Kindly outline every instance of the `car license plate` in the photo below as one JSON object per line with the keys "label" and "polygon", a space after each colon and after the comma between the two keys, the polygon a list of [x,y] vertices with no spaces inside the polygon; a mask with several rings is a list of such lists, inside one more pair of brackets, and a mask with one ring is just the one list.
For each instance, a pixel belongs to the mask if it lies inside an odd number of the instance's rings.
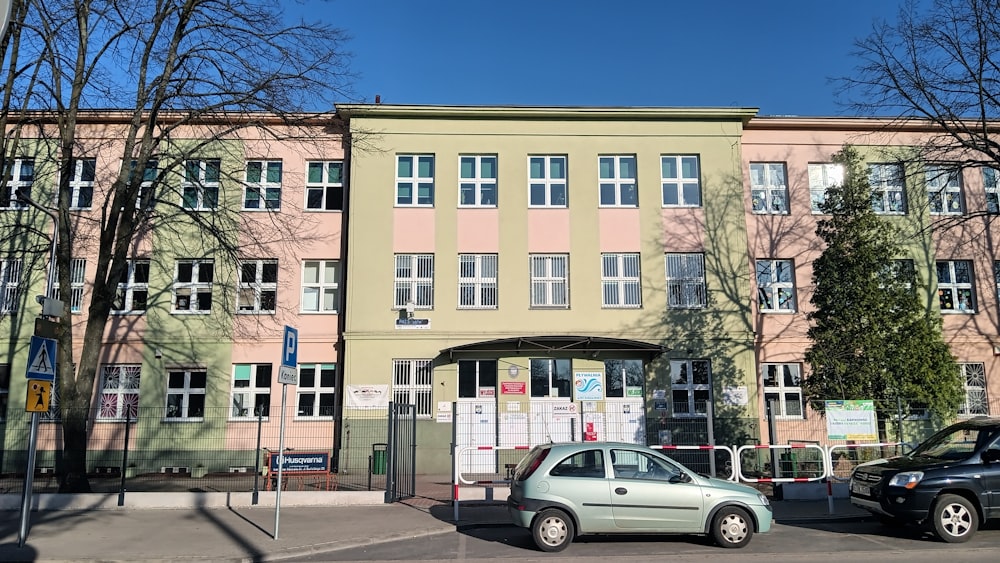
{"label": "car license plate", "polygon": [[851,492],[859,495],[866,496],[870,496],[870,487],[865,485],[860,484],[852,481],[851,486]]}

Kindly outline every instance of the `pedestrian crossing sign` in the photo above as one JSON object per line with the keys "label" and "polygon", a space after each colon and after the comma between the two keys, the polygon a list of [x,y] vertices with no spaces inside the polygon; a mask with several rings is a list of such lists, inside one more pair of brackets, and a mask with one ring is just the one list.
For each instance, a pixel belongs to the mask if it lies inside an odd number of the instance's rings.
{"label": "pedestrian crossing sign", "polygon": [[29,347],[29,361],[26,373],[26,378],[30,380],[41,380],[50,382],[55,381],[56,340],[32,335]]}
{"label": "pedestrian crossing sign", "polygon": [[25,407],[26,412],[48,412],[50,404],[52,382],[39,380],[28,380],[28,390]]}

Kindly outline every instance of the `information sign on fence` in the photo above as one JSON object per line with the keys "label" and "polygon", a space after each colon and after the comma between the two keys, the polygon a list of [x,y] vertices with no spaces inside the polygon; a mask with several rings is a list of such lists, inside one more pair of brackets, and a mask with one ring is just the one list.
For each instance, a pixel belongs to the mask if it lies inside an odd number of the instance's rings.
{"label": "information sign on fence", "polygon": [[833,401],[825,401],[828,439],[833,440],[878,440],[876,417],[876,413],[873,401],[869,400],[837,400]]}

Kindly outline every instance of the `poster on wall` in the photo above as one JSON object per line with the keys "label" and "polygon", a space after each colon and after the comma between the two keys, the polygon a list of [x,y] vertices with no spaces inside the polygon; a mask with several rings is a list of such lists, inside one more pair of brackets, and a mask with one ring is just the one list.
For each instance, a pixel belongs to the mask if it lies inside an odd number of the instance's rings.
{"label": "poster on wall", "polygon": [[575,400],[579,401],[594,400],[604,400],[603,381],[603,373],[599,372],[576,372],[574,375],[574,386]]}
{"label": "poster on wall", "polygon": [[389,404],[389,400],[388,385],[347,385],[346,404],[347,408],[364,410],[387,409]]}
{"label": "poster on wall", "polygon": [[604,413],[585,413],[583,416],[583,441],[588,442],[599,441],[603,439],[604,433]]}
{"label": "poster on wall", "polygon": [[836,401],[825,401],[826,418],[827,424],[828,440],[877,440],[878,437],[875,408],[872,400],[838,400]]}

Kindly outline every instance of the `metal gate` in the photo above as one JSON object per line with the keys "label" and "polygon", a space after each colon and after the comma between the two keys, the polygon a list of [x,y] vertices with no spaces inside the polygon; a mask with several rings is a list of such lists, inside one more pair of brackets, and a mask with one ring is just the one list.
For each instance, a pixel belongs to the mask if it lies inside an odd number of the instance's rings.
{"label": "metal gate", "polygon": [[416,405],[395,403],[390,403],[386,458],[386,478],[385,503],[391,503],[415,496],[416,427]]}

